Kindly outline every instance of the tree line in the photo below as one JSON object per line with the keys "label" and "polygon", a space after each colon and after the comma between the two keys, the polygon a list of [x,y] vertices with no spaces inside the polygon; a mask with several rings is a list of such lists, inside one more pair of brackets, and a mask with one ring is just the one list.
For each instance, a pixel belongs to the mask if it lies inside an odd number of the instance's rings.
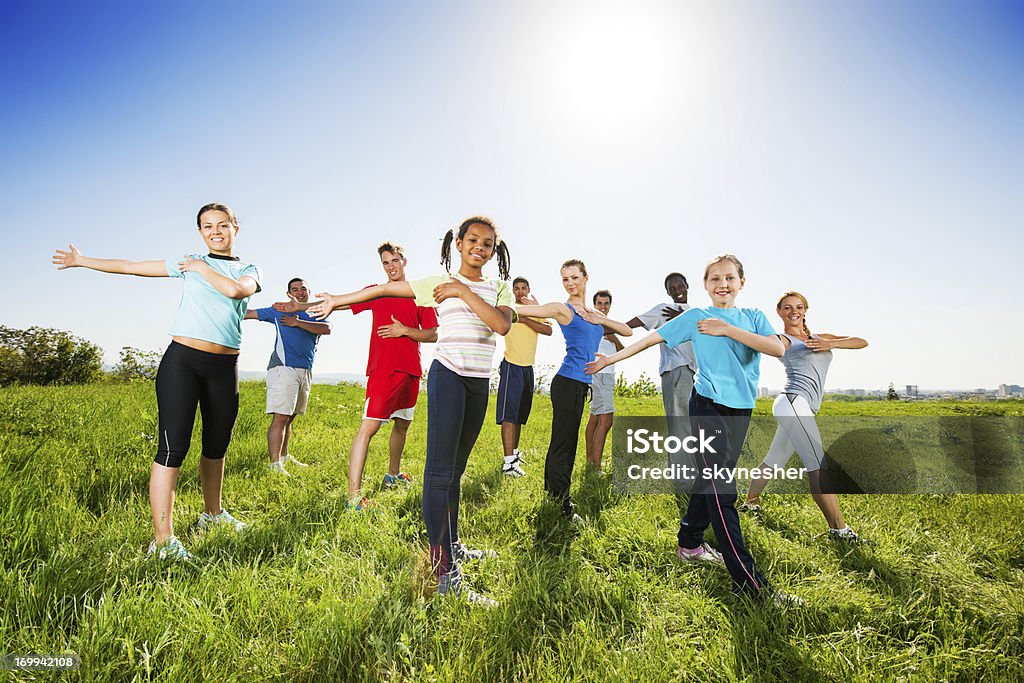
{"label": "tree line", "polygon": [[161,354],[132,347],[122,347],[117,364],[110,373],[103,371],[103,351],[98,345],[66,331],[33,326],[24,330],[0,326],[0,386],[21,385],[55,385],[80,384],[109,379],[119,381],[154,380]]}

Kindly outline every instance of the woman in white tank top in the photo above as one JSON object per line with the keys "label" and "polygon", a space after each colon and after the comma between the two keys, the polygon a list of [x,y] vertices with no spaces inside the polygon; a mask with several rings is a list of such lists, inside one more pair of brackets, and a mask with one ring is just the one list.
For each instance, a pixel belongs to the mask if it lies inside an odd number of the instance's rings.
{"label": "woman in white tank top", "polygon": [[[761,465],[762,470],[784,467],[795,450],[807,471],[811,493],[829,525],[829,536],[834,539],[857,541],[862,540],[845,522],[829,483],[822,440],[815,419],[821,405],[827,371],[832,358],[831,349],[861,349],[869,344],[860,337],[845,337],[828,334],[811,334],[806,324],[807,299],[799,292],[791,291],[780,296],[776,310],[784,324],[783,341],[787,349],[781,360],[785,366],[787,379],[785,387],[773,404],[773,414],[779,423],[771,446]],[[760,512],[759,497],[768,482],[767,478],[752,479],[746,500],[739,509],[745,512]]]}

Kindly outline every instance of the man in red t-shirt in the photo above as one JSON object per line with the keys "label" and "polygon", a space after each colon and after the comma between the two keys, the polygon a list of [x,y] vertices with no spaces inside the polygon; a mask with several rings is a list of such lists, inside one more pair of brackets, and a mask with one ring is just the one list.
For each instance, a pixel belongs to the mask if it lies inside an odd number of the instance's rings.
{"label": "man in red t-shirt", "polygon": [[[412,478],[400,470],[401,458],[418,396],[422,371],[419,344],[437,341],[437,319],[433,308],[416,306],[412,298],[383,298],[351,306],[354,315],[369,310],[373,316],[373,330],[371,335],[367,368],[366,400],[362,422],[351,448],[349,466],[348,498],[350,508],[362,509],[367,500],[360,495],[362,475],[370,441],[384,423],[391,420],[393,424],[389,442],[390,457],[389,468],[383,483],[385,488],[412,483]],[[406,258],[402,247],[386,241],[378,247],[378,253],[389,282],[405,281]]]}

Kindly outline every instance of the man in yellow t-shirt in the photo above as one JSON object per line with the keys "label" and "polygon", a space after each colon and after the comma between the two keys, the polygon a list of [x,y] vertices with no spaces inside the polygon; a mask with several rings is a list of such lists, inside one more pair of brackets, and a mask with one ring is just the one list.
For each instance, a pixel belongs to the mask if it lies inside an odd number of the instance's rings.
{"label": "man in yellow t-shirt", "polygon": [[[505,353],[499,369],[500,377],[496,405],[496,422],[500,425],[504,459],[502,471],[507,476],[518,478],[524,476],[525,472],[522,468],[523,457],[518,448],[522,426],[526,424],[531,409],[534,390],[534,378],[533,365],[535,360],[538,334],[552,335],[552,327],[545,322],[524,316],[517,321],[505,337]],[[531,296],[529,282],[523,277],[516,277],[513,281],[513,295],[517,305],[537,305],[537,300]]]}

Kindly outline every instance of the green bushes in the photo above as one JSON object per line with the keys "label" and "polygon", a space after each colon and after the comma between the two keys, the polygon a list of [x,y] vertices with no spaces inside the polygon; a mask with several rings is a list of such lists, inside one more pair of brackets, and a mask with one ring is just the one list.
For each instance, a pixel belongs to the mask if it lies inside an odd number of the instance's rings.
{"label": "green bushes", "polygon": [[102,350],[94,344],[64,331],[47,328],[33,327],[23,330],[0,326],[0,387],[15,384],[55,385],[88,383],[101,377]]}

